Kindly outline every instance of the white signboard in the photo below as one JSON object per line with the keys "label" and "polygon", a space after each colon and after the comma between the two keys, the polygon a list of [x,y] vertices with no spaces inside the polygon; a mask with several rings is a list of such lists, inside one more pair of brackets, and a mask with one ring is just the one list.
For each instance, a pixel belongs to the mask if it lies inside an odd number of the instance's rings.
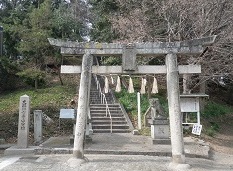
{"label": "white signboard", "polygon": [[181,112],[199,112],[199,99],[197,98],[180,98]]}
{"label": "white signboard", "polygon": [[75,114],[74,111],[75,113],[74,109],[60,109],[60,117],[58,118],[70,119],[74,119],[75,118]]}
{"label": "white signboard", "polygon": [[201,134],[202,126],[203,125],[198,124],[194,124],[192,130],[192,134],[199,135]]}

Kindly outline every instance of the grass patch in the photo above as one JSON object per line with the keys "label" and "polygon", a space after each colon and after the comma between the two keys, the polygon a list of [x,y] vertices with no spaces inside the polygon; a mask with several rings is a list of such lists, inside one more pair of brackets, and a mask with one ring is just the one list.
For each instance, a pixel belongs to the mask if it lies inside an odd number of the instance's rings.
{"label": "grass patch", "polygon": [[211,101],[209,101],[205,106],[205,108],[202,114],[204,121],[205,124],[204,125],[205,128],[204,131],[206,135],[213,137],[220,131],[221,127],[220,125],[222,124],[224,117],[228,115],[229,114],[233,113],[233,108],[229,106],[218,103]]}
{"label": "grass patch", "polygon": [[[120,93],[115,92],[115,95],[119,102],[122,103],[126,111],[131,119],[131,120],[135,125],[134,121],[135,123],[137,120],[138,111],[137,110],[137,93],[128,93],[126,89],[123,89]],[[144,115],[148,108],[149,108],[149,104],[148,95],[146,94],[142,94],[141,97],[141,106],[142,120],[144,117]],[[164,109],[167,114],[168,112],[168,104],[166,98],[160,94],[156,94],[156,95],[153,94],[151,98],[158,98],[160,102],[160,103]]]}
{"label": "grass patch", "polygon": [[203,112],[202,113],[203,117],[207,118],[208,119],[215,118],[219,118],[227,114],[232,113],[233,113],[233,108],[229,106],[221,104],[211,101],[209,101],[205,106],[205,108]]}
{"label": "grass patch", "polygon": [[34,89],[28,90],[20,90],[16,91],[8,92],[0,96],[1,101],[0,102],[0,134],[1,138],[5,138],[7,142],[13,143],[16,139],[17,135],[18,122],[19,102],[21,96],[27,94],[30,98],[30,109],[31,117],[30,115],[31,120],[29,129],[30,133],[30,141],[33,136],[33,114],[32,114],[34,110],[41,110],[51,118],[52,118],[54,122],[48,125],[43,125],[43,137],[48,137],[69,132],[72,132],[73,125],[71,120],[67,121],[62,121],[60,130],[59,128],[59,108],[66,108],[71,99],[73,98],[76,93],[76,86],[70,85],[63,86],[59,85],[55,85],[55,86],[47,88],[35,90]]}
{"label": "grass patch", "polygon": [[0,102],[0,114],[11,114],[16,113],[18,112],[20,95],[21,96],[27,94],[30,98],[30,105],[31,109],[36,109],[41,110],[44,108],[49,108],[49,106],[52,108],[60,108],[66,106],[68,102],[72,99],[75,93],[75,87],[73,86],[67,86],[69,85],[64,86],[56,85],[57,86],[42,89],[38,89],[36,92],[34,89],[28,90],[20,90],[6,93],[0,96],[1,101]]}

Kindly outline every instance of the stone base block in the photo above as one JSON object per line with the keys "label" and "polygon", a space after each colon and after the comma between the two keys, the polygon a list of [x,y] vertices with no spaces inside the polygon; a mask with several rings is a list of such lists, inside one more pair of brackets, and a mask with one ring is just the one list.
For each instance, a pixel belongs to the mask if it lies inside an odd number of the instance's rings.
{"label": "stone base block", "polygon": [[171,144],[171,140],[169,139],[152,139],[152,144],[159,144],[170,145]]}
{"label": "stone base block", "polygon": [[93,133],[93,129],[89,129],[89,134],[92,135]]}
{"label": "stone base block", "polygon": [[190,170],[188,169],[191,169],[191,166],[188,164],[183,163],[183,164],[171,162],[168,167],[170,171],[171,170],[184,171]]}
{"label": "stone base block", "polygon": [[4,155],[8,156],[9,155],[30,155],[35,153],[35,149],[39,148],[36,146],[30,146],[27,148],[18,148],[17,146],[13,146],[9,148],[4,151]]}
{"label": "stone base block", "polygon": [[73,145],[74,143],[74,136],[72,136],[74,135],[70,136],[70,145]]}
{"label": "stone base block", "polygon": [[85,143],[92,143],[92,138],[90,136],[86,136],[85,139]]}
{"label": "stone base block", "polygon": [[133,135],[139,135],[140,134],[138,130],[134,130],[132,131]]}

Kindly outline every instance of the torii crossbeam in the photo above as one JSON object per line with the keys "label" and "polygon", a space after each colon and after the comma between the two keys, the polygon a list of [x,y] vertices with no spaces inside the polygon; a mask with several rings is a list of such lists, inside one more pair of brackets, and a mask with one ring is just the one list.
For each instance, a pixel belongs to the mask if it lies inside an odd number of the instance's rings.
{"label": "torii crossbeam", "polygon": [[[51,45],[57,46],[61,48],[61,54],[71,56],[83,56],[82,67],[74,66],[62,66],[61,71],[64,73],[81,73],[81,76],[79,92],[78,109],[76,124],[74,144],[73,155],[79,159],[84,159],[84,148],[83,150],[84,133],[86,114],[89,106],[88,101],[88,93],[87,88],[90,83],[90,73],[105,74],[114,73],[121,74],[119,73],[142,74],[149,73],[153,74],[158,73],[167,73],[167,88],[168,96],[169,114],[172,150],[172,165],[179,165],[188,166],[185,162],[184,146],[182,128],[180,105],[179,78],[179,74],[196,73],[201,73],[201,67],[189,65],[179,66],[177,64],[177,54],[199,54],[203,52],[205,46],[213,44],[217,36],[208,37],[178,42],[156,42],[134,43],[129,44],[115,43],[109,43],[79,42],[65,41],[54,39],[48,39]],[[150,55],[166,55],[166,66],[136,66],[136,56],[141,55],[145,56]],[[108,55],[122,56],[122,66],[92,66],[92,55],[101,56],[110,56]]]}

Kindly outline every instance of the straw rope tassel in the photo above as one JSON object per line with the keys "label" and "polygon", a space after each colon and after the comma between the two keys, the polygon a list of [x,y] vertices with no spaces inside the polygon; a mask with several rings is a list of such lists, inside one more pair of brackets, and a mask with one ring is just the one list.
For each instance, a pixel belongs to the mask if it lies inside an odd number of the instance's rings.
{"label": "straw rope tassel", "polygon": [[150,92],[154,94],[158,93],[158,89],[157,80],[154,76],[154,79],[153,83],[152,92]]}
{"label": "straw rope tassel", "polygon": [[111,77],[111,84],[114,85],[114,80],[112,76]]}
{"label": "straw rope tassel", "polygon": [[108,79],[105,75],[105,82],[104,93],[108,93],[109,91],[109,84]]}
{"label": "straw rope tassel", "polygon": [[121,83],[119,75],[117,78],[117,83],[115,91],[117,92],[121,92]]}
{"label": "straw rope tassel", "polygon": [[141,88],[140,92],[141,94],[145,94],[146,92],[145,88],[146,86],[146,78],[145,80],[142,76],[141,83]]}
{"label": "straw rope tassel", "polygon": [[130,76],[129,83],[128,92],[130,93],[134,93],[134,90],[132,78]]}

